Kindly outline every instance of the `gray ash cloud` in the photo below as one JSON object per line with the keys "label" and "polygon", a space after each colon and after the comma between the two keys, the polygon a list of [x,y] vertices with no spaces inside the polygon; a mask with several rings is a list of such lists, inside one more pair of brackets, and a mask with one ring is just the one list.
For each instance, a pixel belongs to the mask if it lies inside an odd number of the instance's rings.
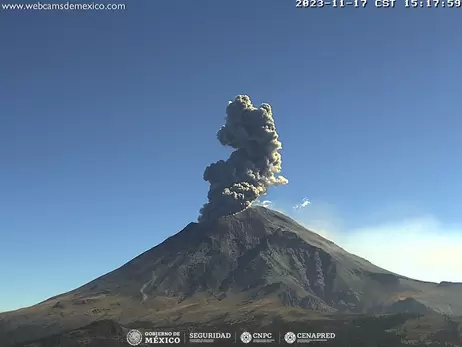
{"label": "gray ash cloud", "polygon": [[267,193],[268,188],[275,185],[287,184],[288,180],[282,176],[278,175],[281,171],[282,160],[279,151],[282,147],[274,122],[271,106],[263,103],[259,108],[253,106],[250,99],[247,95],[238,95],[228,106],[226,111],[227,115],[225,125],[221,127],[217,134],[217,138],[222,145],[231,147],[235,149],[226,161],[221,160],[208,166],[204,173],[204,180],[210,182],[210,188],[208,194],[208,201],[200,211],[199,222],[216,219],[221,216],[231,215],[246,209],[258,198]]}

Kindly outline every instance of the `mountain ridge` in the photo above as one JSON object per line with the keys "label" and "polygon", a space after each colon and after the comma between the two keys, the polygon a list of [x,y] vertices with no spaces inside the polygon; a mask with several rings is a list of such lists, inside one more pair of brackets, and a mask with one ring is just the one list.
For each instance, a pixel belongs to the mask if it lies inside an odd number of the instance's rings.
{"label": "mountain ridge", "polygon": [[116,269],[73,290],[53,297],[31,307],[0,314],[0,339],[21,342],[21,329],[26,328],[30,337],[38,338],[83,326],[102,319],[109,319],[121,324],[129,324],[135,321],[149,321],[155,326],[175,326],[196,323],[199,317],[208,324],[226,319],[237,322],[250,312],[277,315],[279,311],[296,312],[301,310],[313,314],[377,314],[403,312],[420,313],[424,312],[448,315],[462,315],[462,287],[417,281],[388,271],[344,250],[333,242],[307,229],[282,213],[256,205],[232,216],[222,217],[215,221],[188,224],[184,229]]}

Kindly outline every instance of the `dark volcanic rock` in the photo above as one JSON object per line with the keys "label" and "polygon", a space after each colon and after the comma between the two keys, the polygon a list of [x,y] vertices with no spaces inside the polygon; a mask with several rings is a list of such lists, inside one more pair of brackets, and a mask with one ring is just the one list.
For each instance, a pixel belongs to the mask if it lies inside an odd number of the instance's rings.
{"label": "dark volcanic rock", "polygon": [[462,289],[458,286],[419,282],[384,270],[361,258],[347,252],[330,241],[307,229],[283,214],[261,207],[252,207],[240,213],[207,223],[191,223],[183,230],[119,268],[72,291],[52,298],[29,308],[0,314],[0,340],[5,347],[20,343],[27,339],[36,339],[74,329],[102,320],[111,320],[125,325],[141,321],[151,322],[152,328],[197,324],[210,325],[225,319],[224,325],[254,319],[259,314],[265,318],[260,323],[286,319],[286,314],[304,318],[316,312],[320,314],[332,314],[435,311],[446,314],[462,315]]}
{"label": "dark volcanic rock", "polygon": [[438,286],[458,286],[462,287],[462,282],[455,282],[443,281],[439,283]]}
{"label": "dark volcanic rock", "polygon": [[397,301],[387,308],[386,307],[386,312],[389,313],[419,313],[423,314],[431,312],[431,311],[428,307],[423,304],[412,298],[405,298],[407,299],[399,300]]}
{"label": "dark volcanic rock", "polygon": [[128,329],[111,320],[101,320],[75,330],[63,332],[59,334],[55,334],[35,341],[26,341],[13,346],[14,347],[81,347],[85,346],[102,347],[128,346],[125,336],[128,330]]}
{"label": "dark volcanic rock", "polygon": [[[460,322],[440,316],[407,314],[401,314],[374,316],[331,316],[329,320],[312,320],[304,322],[293,322],[289,324],[277,318],[266,327],[266,331],[282,332],[289,331],[327,331],[335,333],[336,338],[328,342],[329,346],[342,347],[346,346],[389,347],[407,347],[411,345],[415,347],[436,347],[461,346]],[[135,322],[129,326],[122,326],[114,321],[104,320],[70,331],[64,332],[37,340],[19,344],[11,347],[119,347],[127,347],[126,334],[130,328],[150,330],[150,322]],[[232,331],[238,335],[243,331],[254,331],[260,329],[257,321],[261,321],[263,317],[258,316],[253,320],[235,324],[231,327],[222,321],[212,326],[180,326],[175,330],[181,332],[182,338],[186,332]],[[220,343],[219,346],[236,345],[233,338],[229,343]],[[420,333],[424,323],[425,334]],[[419,341],[414,340],[416,335],[420,337]],[[139,346],[150,346],[142,343]],[[428,322],[432,326],[425,326]],[[319,345],[314,342],[310,345]]]}
{"label": "dark volcanic rock", "polygon": [[[264,288],[274,284],[282,284],[287,291],[280,299],[291,306],[296,305],[306,306],[303,302],[312,302],[314,296],[318,306],[335,308],[339,303],[338,298],[344,296],[343,292],[352,289],[352,284],[361,282],[360,275],[369,276],[383,284],[384,278],[387,282],[400,283],[397,276],[377,267],[362,259],[349,254],[331,242],[308,230],[282,214],[260,207],[254,207],[233,216],[224,217],[215,223],[189,224],[183,231],[168,239],[160,245],[136,258],[119,269],[82,287],[77,291],[95,294],[108,289],[113,293],[149,298],[161,296],[181,297],[183,300],[197,293],[208,293],[212,295],[224,297],[244,293],[251,297]],[[354,305],[359,300],[354,299]]]}

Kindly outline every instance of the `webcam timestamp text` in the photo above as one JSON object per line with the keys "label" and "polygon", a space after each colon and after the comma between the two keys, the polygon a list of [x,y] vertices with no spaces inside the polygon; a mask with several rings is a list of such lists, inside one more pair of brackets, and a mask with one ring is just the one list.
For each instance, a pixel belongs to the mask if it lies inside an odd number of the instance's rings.
{"label": "webcam timestamp text", "polygon": [[[373,7],[378,8],[393,8],[404,5],[404,8],[462,8],[462,0],[406,0],[398,2],[397,0],[373,0]],[[343,0],[296,0],[296,8],[322,8],[326,7],[339,8],[345,8],[349,7],[354,8],[365,8],[368,4],[368,0],[355,0],[351,1]]]}

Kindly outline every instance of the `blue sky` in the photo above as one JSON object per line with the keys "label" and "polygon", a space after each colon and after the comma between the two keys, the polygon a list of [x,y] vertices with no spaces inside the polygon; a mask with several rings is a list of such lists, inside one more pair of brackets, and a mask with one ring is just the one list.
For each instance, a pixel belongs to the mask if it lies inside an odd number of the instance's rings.
{"label": "blue sky", "polygon": [[[2,38],[0,93],[0,278],[0,311],[27,306],[83,284],[119,266],[196,220],[209,186],[202,179],[204,169],[210,162],[227,158],[230,152],[216,141],[216,132],[224,122],[226,104],[238,94],[249,94],[254,104],[271,103],[283,148],[283,174],[291,183],[272,189],[265,198],[284,211],[345,247],[384,267],[418,279],[462,281],[462,230],[461,205],[462,186],[460,94],[461,71],[460,9],[375,9],[371,1],[366,9],[295,9],[295,1],[144,1],[128,2],[125,12],[2,12],[0,23]],[[312,203],[302,210],[291,208],[305,197]]]}

